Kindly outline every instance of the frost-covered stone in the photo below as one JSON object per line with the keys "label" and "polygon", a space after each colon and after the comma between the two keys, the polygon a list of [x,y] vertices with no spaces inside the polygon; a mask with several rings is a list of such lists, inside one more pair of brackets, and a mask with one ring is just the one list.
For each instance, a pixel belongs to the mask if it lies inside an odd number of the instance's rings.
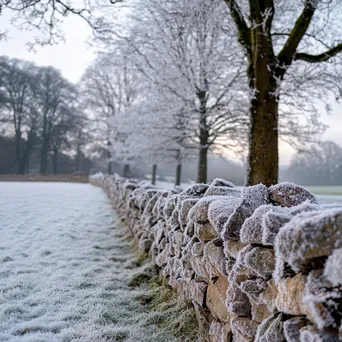
{"label": "frost-covered stone", "polygon": [[[223,196],[222,199],[218,199],[210,203],[208,211],[208,218],[210,222],[218,233],[221,233],[224,228],[224,226],[234,211],[240,200],[239,197],[231,197]],[[225,188],[228,189],[230,188]]]}
{"label": "frost-covered stone", "polygon": [[205,246],[204,242],[200,241],[201,242],[196,242],[192,245],[191,252],[192,256],[203,256],[204,254],[204,246]]}
{"label": "frost-covered stone", "polygon": [[204,252],[204,258],[203,260],[210,263],[221,273],[226,276],[226,259],[223,250],[222,242],[223,241],[218,238],[211,241],[206,244],[205,243]]}
{"label": "frost-covered stone", "polygon": [[210,325],[209,334],[208,333],[210,342],[226,342],[230,341],[230,334],[231,330],[230,325],[229,323],[224,323],[214,320],[213,320]]}
{"label": "frost-covered stone", "polygon": [[211,186],[223,187],[234,188],[235,186],[232,182],[219,178],[215,178],[217,179],[214,179],[210,185]]}
{"label": "frost-covered stone", "polygon": [[205,304],[205,298],[207,290],[208,284],[204,282],[197,282],[193,280],[194,281],[189,282],[187,286],[187,289],[189,297],[198,304],[203,307]]}
{"label": "frost-covered stone", "polygon": [[341,340],[337,334],[333,331],[320,331],[315,327],[311,325],[312,326],[307,326],[302,328],[300,332],[300,342],[340,342]]}
{"label": "frost-covered stone", "polygon": [[202,197],[206,190],[208,189],[209,185],[205,184],[194,184],[192,185],[183,191],[182,190],[181,195],[184,195],[194,197]]}
{"label": "frost-covered stone", "polygon": [[280,183],[276,185],[271,186],[269,189],[269,194],[271,202],[284,207],[292,207],[302,203],[308,200],[309,202],[317,203],[317,202],[313,194],[308,190],[301,186],[287,182],[283,182],[285,183]]}
{"label": "frost-covered stone", "polygon": [[226,293],[229,285],[227,278],[223,277],[224,276],[219,276],[214,283],[210,283],[208,286],[206,298],[206,305],[209,309],[214,318],[222,322],[229,322],[231,317],[225,304],[226,297]]}
{"label": "frost-covered stone", "polygon": [[252,299],[257,302],[259,301],[259,295],[266,289],[267,285],[266,281],[260,278],[255,278],[257,279],[248,279],[240,283],[240,289],[245,293]]}
{"label": "frost-covered stone", "polygon": [[196,223],[195,222],[194,228],[195,234],[198,239],[202,241],[209,241],[213,239],[214,238],[218,237],[218,235],[217,233],[211,224],[211,223],[208,222],[204,224]]}
{"label": "frost-covered stone", "polygon": [[225,196],[240,197],[241,193],[241,190],[233,187],[217,186],[210,186],[206,191],[204,194],[204,197],[211,196]]}
{"label": "frost-covered stone", "polygon": [[246,248],[246,244],[239,241],[228,240],[223,242],[224,250],[224,252],[227,258],[231,257],[235,259],[238,257],[238,254],[245,246]]}
{"label": "frost-covered stone", "polygon": [[255,339],[255,342],[274,342],[276,341],[283,342],[287,341],[285,339],[283,325],[284,315],[280,313],[281,314],[275,314],[271,316],[261,323],[258,327]]}
{"label": "frost-covered stone", "polygon": [[186,226],[188,219],[188,214],[190,210],[198,201],[198,199],[193,199],[189,198],[182,201],[181,200],[179,211],[179,215],[178,220],[181,226]]}
{"label": "frost-covered stone", "polygon": [[295,317],[285,321],[283,325],[284,330],[284,334],[287,342],[296,342],[300,341],[300,332],[302,328],[308,325],[308,321],[306,318],[302,316],[303,317]]}
{"label": "frost-covered stone", "polygon": [[276,257],[287,262],[297,273],[301,268],[315,259],[328,256],[332,253],[333,249],[342,247],[342,209],[334,209],[315,212],[305,212],[296,216],[280,230],[276,240]]}
{"label": "frost-covered stone", "polygon": [[234,284],[230,284],[228,289],[227,292],[227,296],[226,305],[228,309],[228,310],[232,315],[239,316],[250,317],[251,315],[251,305],[248,296],[238,288],[238,286]]}
{"label": "frost-covered stone", "polygon": [[339,307],[342,299],[342,293],[338,289],[334,289],[330,282],[324,275],[322,270],[312,270],[308,277],[305,289],[304,306],[305,304],[305,312],[308,318],[320,329],[337,326],[337,317],[340,316],[340,311]]}
{"label": "frost-covered stone", "polygon": [[232,318],[231,323],[230,321],[232,332],[233,332],[234,340],[233,341],[237,340],[238,342],[243,341],[250,342],[254,341],[254,338],[256,334],[258,326],[258,323],[254,321],[249,318],[243,317],[234,317],[236,318]]}
{"label": "frost-covered stone", "polygon": [[245,267],[249,268],[260,276],[266,279],[271,277],[274,270],[275,264],[275,260],[274,253],[273,249],[258,247],[256,247],[246,254],[244,258],[244,263]]}
{"label": "frost-covered stone", "polygon": [[303,302],[305,294],[305,288],[307,277],[299,273],[295,277],[291,278],[287,278],[282,280],[278,283],[277,290],[277,295],[275,299],[275,303],[278,310],[285,313],[295,315],[302,315],[306,312],[303,307]]}
{"label": "frost-covered stone", "polygon": [[246,219],[252,215],[255,209],[262,205],[269,203],[268,190],[264,185],[260,184],[258,185],[252,186],[244,188],[241,193],[241,199],[234,211],[230,216],[224,227],[224,229],[222,232],[222,238],[225,240],[238,240],[240,235],[240,231],[243,224]]}
{"label": "frost-covered stone", "polygon": [[340,248],[333,251],[333,252],[328,258],[325,264],[324,274],[327,279],[331,282],[333,286],[337,286],[342,285],[342,248]]}
{"label": "frost-covered stone", "polygon": [[269,211],[274,210],[274,206],[267,204],[259,207],[254,212],[250,217],[246,219],[242,226],[240,234],[240,239],[243,243],[247,243],[262,244],[263,227],[262,223],[264,215]]}

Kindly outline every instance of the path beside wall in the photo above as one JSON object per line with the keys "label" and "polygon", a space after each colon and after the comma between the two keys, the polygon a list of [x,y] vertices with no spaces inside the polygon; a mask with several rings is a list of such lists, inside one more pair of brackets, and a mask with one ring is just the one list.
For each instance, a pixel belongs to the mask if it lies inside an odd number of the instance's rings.
{"label": "path beside wall", "polygon": [[234,341],[239,342],[255,341],[262,342],[300,342],[342,341],[341,319],[342,315],[342,205],[319,205],[313,195],[305,188],[289,183],[282,183],[269,188],[259,185],[238,189],[228,181],[217,179],[210,185],[196,184],[185,190],[178,189],[162,190],[146,184],[118,177],[99,174],[90,178],[90,182],[104,189],[121,218],[126,222],[133,236],[139,239],[139,247],[148,253],[161,270],[166,281],[183,297],[191,300],[196,310],[201,334],[208,340],[214,342]]}

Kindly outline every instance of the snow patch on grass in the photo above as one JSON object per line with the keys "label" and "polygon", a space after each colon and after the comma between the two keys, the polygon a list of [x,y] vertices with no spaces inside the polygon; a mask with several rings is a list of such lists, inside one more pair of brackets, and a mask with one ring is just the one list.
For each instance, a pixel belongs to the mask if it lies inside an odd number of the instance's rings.
{"label": "snow patch on grass", "polygon": [[166,298],[160,295],[171,290],[161,285],[152,266],[149,262],[138,256],[126,236],[119,220],[113,212],[105,194],[99,189],[86,184],[48,183],[0,183],[0,341],[13,342],[77,342],[134,341],[179,341],[180,336],[187,337],[189,341],[194,340],[193,331],[196,331],[192,308],[179,303],[171,291]]}

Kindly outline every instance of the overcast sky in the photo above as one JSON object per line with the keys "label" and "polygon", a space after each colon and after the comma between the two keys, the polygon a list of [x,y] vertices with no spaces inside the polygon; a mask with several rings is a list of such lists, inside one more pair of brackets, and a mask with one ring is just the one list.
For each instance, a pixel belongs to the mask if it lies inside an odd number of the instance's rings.
{"label": "overcast sky", "polygon": [[[73,82],[77,82],[80,78],[87,67],[95,57],[95,53],[89,46],[87,41],[91,34],[91,30],[83,20],[74,16],[70,16],[63,24],[63,28],[65,35],[65,42],[61,42],[57,45],[37,48],[35,53],[28,50],[26,43],[34,40],[35,32],[21,32],[11,25],[9,19],[9,13],[4,12],[1,16],[0,27],[0,31],[8,29],[8,37],[7,41],[0,41],[1,54],[13,57],[32,61],[39,65],[46,66],[51,65],[61,70],[64,76]],[[322,112],[322,122],[330,127],[324,133],[323,139],[333,140],[342,145],[342,105],[333,104],[333,112],[328,116]],[[280,143],[280,165],[288,164],[294,150],[284,143]]]}

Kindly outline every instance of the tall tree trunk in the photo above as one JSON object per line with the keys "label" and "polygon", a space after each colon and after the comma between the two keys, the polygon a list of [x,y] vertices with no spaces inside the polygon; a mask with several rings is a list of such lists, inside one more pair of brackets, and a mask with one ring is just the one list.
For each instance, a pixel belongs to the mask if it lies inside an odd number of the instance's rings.
{"label": "tall tree trunk", "polygon": [[278,102],[276,98],[268,93],[271,91],[269,85],[252,100],[251,111],[251,119],[248,164],[247,177],[247,185],[253,185],[261,183],[267,186],[278,183],[278,163],[279,159],[278,152]]}
{"label": "tall tree trunk", "polygon": [[128,164],[124,164],[123,171],[123,177],[129,177],[130,171],[130,165]]}
{"label": "tall tree trunk", "polygon": [[246,181],[248,185],[262,184],[269,186],[278,182],[278,102],[279,100],[277,80],[281,80],[285,71],[281,69],[277,70],[277,62],[273,50],[271,36],[265,33],[261,26],[254,31],[253,59],[248,60],[250,64],[249,71],[249,84],[254,95],[251,101],[250,112],[250,122],[249,151],[247,175]]}
{"label": "tall tree trunk", "polygon": [[207,181],[207,164],[208,147],[204,146],[202,147],[200,147],[199,154],[198,165],[197,182],[200,183],[206,183]]}
{"label": "tall tree trunk", "polygon": [[207,162],[208,144],[209,134],[207,122],[206,100],[207,92],[205,91],[198,91],[197,95],[200,102],[200,106],[199,135],[199,154],[198,158],[197,181],[199,183],[207,183]]}
{"label": "tall tree trunk", "polygon": [[81,150],[79,145],[78,144],[77,149],[76,160],[75,171],[78,172],[80,171],[80,164]]}
{"label": "tall tree trunk", "polygon": [[107,169],[108,174],[111,175],[113,173],[112,168],[112,161],[109,160],[108,162]]}
{"label": "tall tree trunk", "polygon": [[54,151],[53,154],[53,174],[57,174],[58,172],[58,151]]}
{"label": "tall tree trunk", "polygon": [[17,171],[18,174],[24,174],[25,172],[25,165],[23,161],[22,154],[22,144],[21,133],[20,131],[16,131],[15,141],[16,153]]}
{"label": "tall tree trunk", "polygon": [[41,147],[40,164],[40,174],[45,174],[47,173],[48,155],[48,149],[46,141],[43,141],[42,148]]}
{"label": "tall tree trunk", "polygon": [[180,186],[181,184],[181,180],[182,168],[182,164],[180,163],[178,163],[176,167],[176,173],[175,182],[175,186]]}
{"label": "tall tree trunk", "polygon": [[153,164],[152,167],[152,174],[151,181],[152,185],[156,185],[157,168],[157,164]]}

